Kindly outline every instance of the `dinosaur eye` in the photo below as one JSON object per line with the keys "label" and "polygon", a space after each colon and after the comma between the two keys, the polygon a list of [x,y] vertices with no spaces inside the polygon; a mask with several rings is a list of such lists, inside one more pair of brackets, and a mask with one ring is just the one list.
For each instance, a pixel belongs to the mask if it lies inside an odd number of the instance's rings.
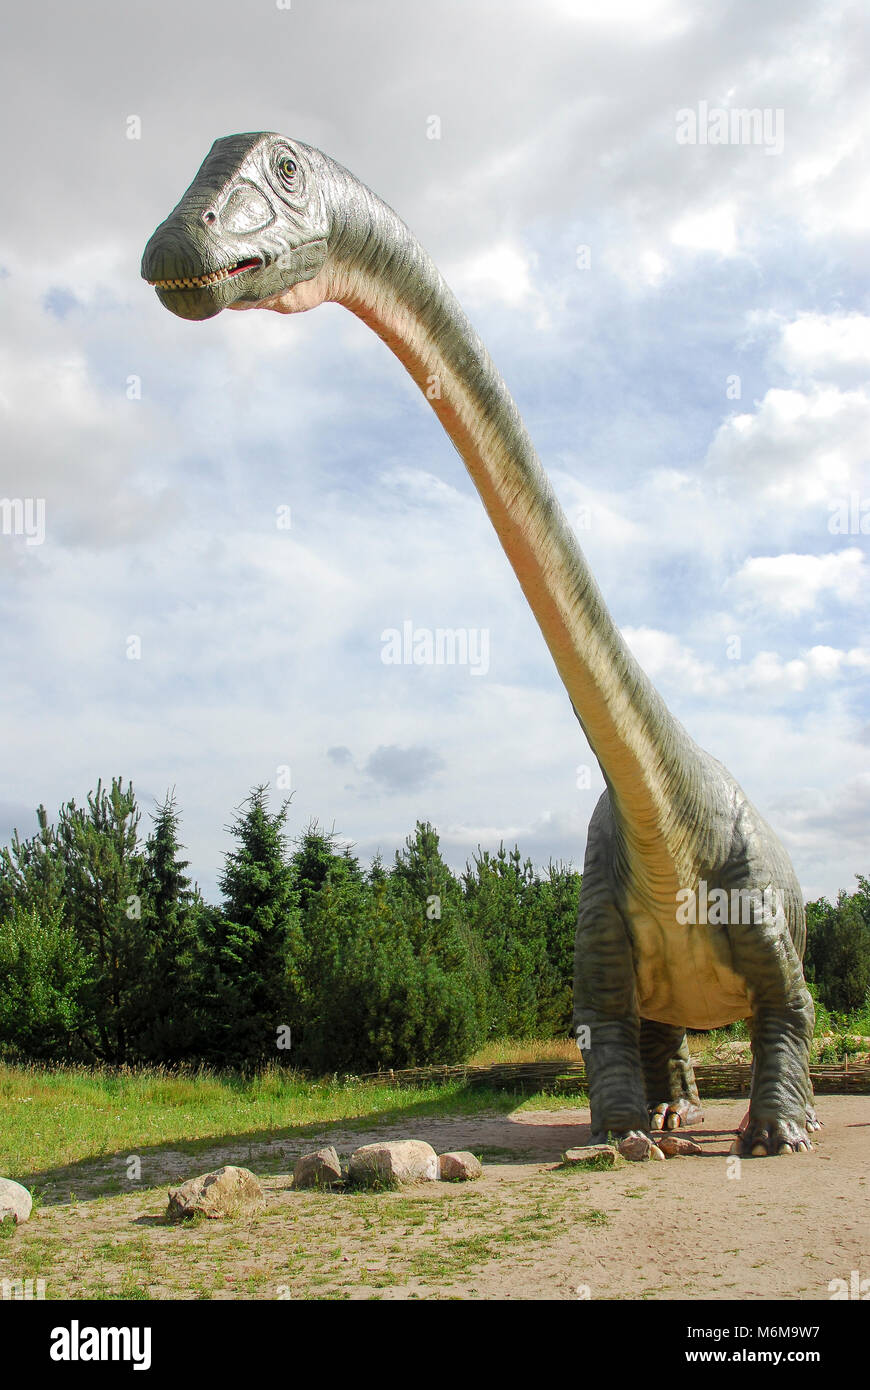
{"label": "dinosaur eye", "polygon": [[292,183],[297,172],[297,165],[296,161],[287,155],[279,160],[278,168],[281,175],[285,182]]}

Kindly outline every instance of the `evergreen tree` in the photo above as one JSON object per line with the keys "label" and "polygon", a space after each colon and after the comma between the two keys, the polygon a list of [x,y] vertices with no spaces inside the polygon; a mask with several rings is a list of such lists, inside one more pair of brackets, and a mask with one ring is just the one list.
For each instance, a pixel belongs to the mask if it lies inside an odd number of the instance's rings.
{"label": "evergreen tree", "polygon": [[37,808],[38,832],[22,842],[16,828],[13,832],[11,846],[0,848],[0,916],[7,916],[18,906],[25,909],[33,909],[49,918],[64,910],[65,866],[53,825],[49,825],[46,809],[41,805]]}
{"label": "evergreen tree", "polygon": [[838,896],[836,906],[823,899],[807,905],[807,944],[805,954],[805,968],[808,980],[815,984],[821,1002],[832,1012],[848,1013],[863,1007],[870,996],[870,880],[858,875],[859,890],[851,896],[842,891]]}
{"label": "evergreen tree", "polygon": [[535,909],[540,919],[550,971],[548,977],[550,988],[546,989],[542,980],[539,991],[538,1013],[540,1036],[566,1036],[570,1034],[573,1014],[573,987],[574,949],[582,875],[570,867],[550,861],[545,876],[535,880],[534,893]]}
{"label": "evergreen tree", "polygon": [[401,921],[419,959],[424,965],[431,962],[461,985],[468,995],[468,1006],[475,1019],[473,1030],[462,1028],[463,1042],[449,1045],[453,1060],[465,1060],[458,1055],[467,1047],[469,1054],[486,1035],[487,991],[487,960],[481,945],[470,924],[461,885],[442,857],[438,835],[431,823],[418,821],[413,836],[408,836],[402,850],[396,852],[394,865],[389,878],[388,897],[394,911]]}
{"label": "evergreen tree", "polygon": [[114,778],[109,791],[99,780],[95,791],[88,794],[87,808],[79,808],[73,800],[61,809],[56,837],[65,867],[64,893],[67,918],[86,954],[94,960],[94,971],[88,1004],[94,1025],[89,1039],[96,1057],[116,1064],[128,1059],[128,1025],[136,1010],[136,994],[143,980],[146,951],[141,919],[140,887],[142,864],[137,835],[139,815],[131,783],[124,791],[121,778]]}
{"label": "evergreen tree", "polygon": [[306,1004],[302,1053],[306,1065],[319,1072],[348,1071],[356,1073],[468,1058],[479,1036],[468,944],[461,929],[461,895],[438,850],[437,837],[430,826],[419,825],[388,876],[377,861],[374,874],[363,875],[352,852],[335,853],[334,838],[310,826],[294,858],[304,885],[321,879],[318,889],[306,892],[304,917]]}
{"label": "evergreen tree", "polygon": [[292,875],[300,911],[305,913],[310,903],[330,874],[348,876],[355,882],[362,882],[363,875],[358,862],[348,846],[340,853],[336,847],[337,837],[335,830],[327,832],[321,829],[317,820],[312,820],[297,842],[291,861]]}
{"label": "evergreen tree", "polygon": [[535,1037],[548,1027],[547,1017],[541,1018],[541,1001],[550,999],[561,983],[547,955],[547,931],[539,912],[534,910],[535,878],[530,860],[523,861],[517,846],[509,855],[502,843],[496,856],[480,850],[463,877],[471,927],[485,954],[488,972],[486,1031],[488,1038]]}
{"label": "evergreen tree", "polygon": [[64,924],[57,910],[42,914],[37,908],[16,904],[0,923],[0,1046],[31,1058],[76,1059],[88,1055],[80,1035],[90,1021],[87,1001],[93,965],[70,927]]}
{"label": "evergreen tree", "polygon": [[291,1059],[290,1049],[279,1048],[279,1030],[298,1028],[301,1009],[301,967],[302,945],[297,896],[287,855],[284,828],[289,800],[272,815],[268,809],[268,787],[262,784],[255,789],[229,828],[238,846],[227,854],[219,885],[225,898],[220,918],[206,921],[207,948],[212,956],[208,1051],[228,1063]]}
{"label": "evergreen tree", "polygon": [[169,792],[152,817],[153,827],[145,845],[141,877],[142,918],[146,950],[144,977],[137,1001],[135,1046],[137,1053],[148,1060],[170,1062],[191,1056],[199,1042],[202,954],[199,931],[203,902],[185,872],[190,862],[181,858],[182,846],[179,840],[179,819],[174,792]]}

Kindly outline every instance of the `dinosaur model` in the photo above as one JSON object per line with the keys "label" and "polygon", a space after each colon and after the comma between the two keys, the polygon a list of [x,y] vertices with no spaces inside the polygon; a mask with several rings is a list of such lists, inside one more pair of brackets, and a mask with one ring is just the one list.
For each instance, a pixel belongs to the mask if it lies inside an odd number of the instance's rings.
{"label": "dinosaur model", "polygon": [[468,469],[543,635],[607,785],[590,821],[580,900],[575,959],[575,1028],[588,1073],[593,1135],[630,1139],[633,1156],[653,1155],[656,1131],[702,1120],[685,1028],[708,1029],[749,1017],[753,1058],[750,1107],[734,1151],[758,1156],[807,1151],[816,1122],[808,1067],[815,1011],[801,971],[806,928],[801,892],[787,853],[727,770],[692,741],[641,670],[611,617],[504,382],[438,269],[400,217],[346,169],[312,146],[272,133],[247,133],[217,139],[181,201],[148,240],[141,271],[162,304],[183,319],[206,320],[226,308],[297,313],[330,300],[344,305],[378,333],[424,392]]}

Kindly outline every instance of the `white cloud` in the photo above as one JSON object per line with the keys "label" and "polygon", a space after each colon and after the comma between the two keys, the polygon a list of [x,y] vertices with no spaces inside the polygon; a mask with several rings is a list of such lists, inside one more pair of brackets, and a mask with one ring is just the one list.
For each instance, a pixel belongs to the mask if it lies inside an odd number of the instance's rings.
{"label": "white cloud", "polygon": [[710,690],[715,686],[717,678],[715,668],[710,664],[699,661],[680,641],[674,634],[651,628],[627,628],[622,629],[623,637],[647,674],[655,682],[660,680],[671,688],[677,688],[697,695]]}
{"label": "white cloud", "polygon": [[[800,506],[822,504],[849,487],[850,479],[862,473],[866,458],[866,442],[870,428],[870,394],[865,390],[842,391],[833,386],[812,385],[808,390],[770,388],[754,411],[732,416],[719,427],[705,459],[708,472],[723,480],[725,486],[754,498]],[[820,519],[828,513],[819,505]]]}
{"label": "white cloud", "polygon": [[690,11],[678,0],[613,0],[605,6],[594,0],[544,0],[544,4],[561,18],[586,26],[630,25],[632,34],[636,37],[664,38],[663,27],[668,35],[686,25]]}
{"label": "white cloud", "polygon": [[854,311],[846,314],[830,314],[802,313],[794,320],[783,325],[780,340],[773,357],[795,375],[818,379],[842,381],[843,375],[857,369],[865,375],[870,374],[870,317]]}
{"label": "white cloud", "polygon": [[863,554],[858,548],[851,548],[840,553],[820,556],[802,554],[787,554],[765,557],[752,557],[746,560],[730,584],[743,605],[760,605],[790,616],[807,613],[817,607],[822,597],[830,596],[838,601],[848,603],[860,597],[866,585],[866,571]]}
{"label": "white cloud", "polygon": [[673,633],[651,628],[636,629],[624,628],[623,636],[646,673],[670,695],[725,698],[742,691],[750,690],[767,695],[774,707],[798,693],[822,689],[839,680],[848,680],[853,672],[860,674],[870,671],[870,647],[858,646],[845,651],[819,644],[790,659],[783,659],[777,651],[762,650],[747,660],[725,658],[727,643],[722,644],[722,660],[702,660]]}
{"label": "white cloud", "polygon": [[727,257],[734,256],[737,246],[737,236],[735,222],[735,209],[733,204],[727,203],[692,213],[676,222],[670,230],[670,240],[674,245],[697,251],[712,251]]}
{"label": "white cloud", "polygon": [[513,306],[520,304],[531,295],[533,290],[532,273],[534,258],[517,245],[507,241],[502,241],[455,266],[448,278],[458,293],[467,293],[471,298],[492,299]]}

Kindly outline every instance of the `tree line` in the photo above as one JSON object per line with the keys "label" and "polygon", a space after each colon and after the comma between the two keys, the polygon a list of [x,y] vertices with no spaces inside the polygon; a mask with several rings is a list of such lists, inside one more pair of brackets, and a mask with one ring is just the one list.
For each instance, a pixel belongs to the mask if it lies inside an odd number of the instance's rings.
{"label": "tree line", "polygon": [[[314,822],[291,844],[287,829],[289,800],[271,812],[267,786],[256,786],[227,828],[231,841],[219,880],[221,904],[209,905],[186,872],[177,802],[171,792],[156,809],[145,838],[133,787],[117,778],[91,792],[83,806],[70,800],[52,824],[40,805],[35,835],[0,848],[0,1051],[11,1057],[119,1065],[200,1063],[235,1068],[282,1062],[320,1074],[465,1061],[488,1039],[566,1037],[570,1032],[574,937],[581,875],[559,862],[538,874],[517,849],[479,850],[458,876],[445,864],[434,827],[421,821],[388,866],[378,855],[368,867]],[[827,1010],[848,1016],[866,1008],[870,986],[870,881],[860,876],[858,892],[808,904],[805,971],[814,993]]]}
{"label": "tree line", "polygon": [[124,1064],[201,1062],[224,1068],[280,1061],[321,1074],[464,1061],[488,1038],[567,1035],[570,1028],[573,942],[581,875],[559,863],[539,875],[517,849],[480,850],[460,876],[446,866],[432,825],[420,821],[390,866],[377,857],[368,867],[314,822],[291,845],[286,827],[289,800],[271,812],[267,786],[257,786],[227,828],[232,840],[219,881],[221,905],[209,905],[188,875],[174,793],[157,807],[145,839],[133,787],[117,778],[91,792],[83,806],[68,801],[53,824],[41,805],[36,834],[0,848],[0,1050],[15,1057]]}

